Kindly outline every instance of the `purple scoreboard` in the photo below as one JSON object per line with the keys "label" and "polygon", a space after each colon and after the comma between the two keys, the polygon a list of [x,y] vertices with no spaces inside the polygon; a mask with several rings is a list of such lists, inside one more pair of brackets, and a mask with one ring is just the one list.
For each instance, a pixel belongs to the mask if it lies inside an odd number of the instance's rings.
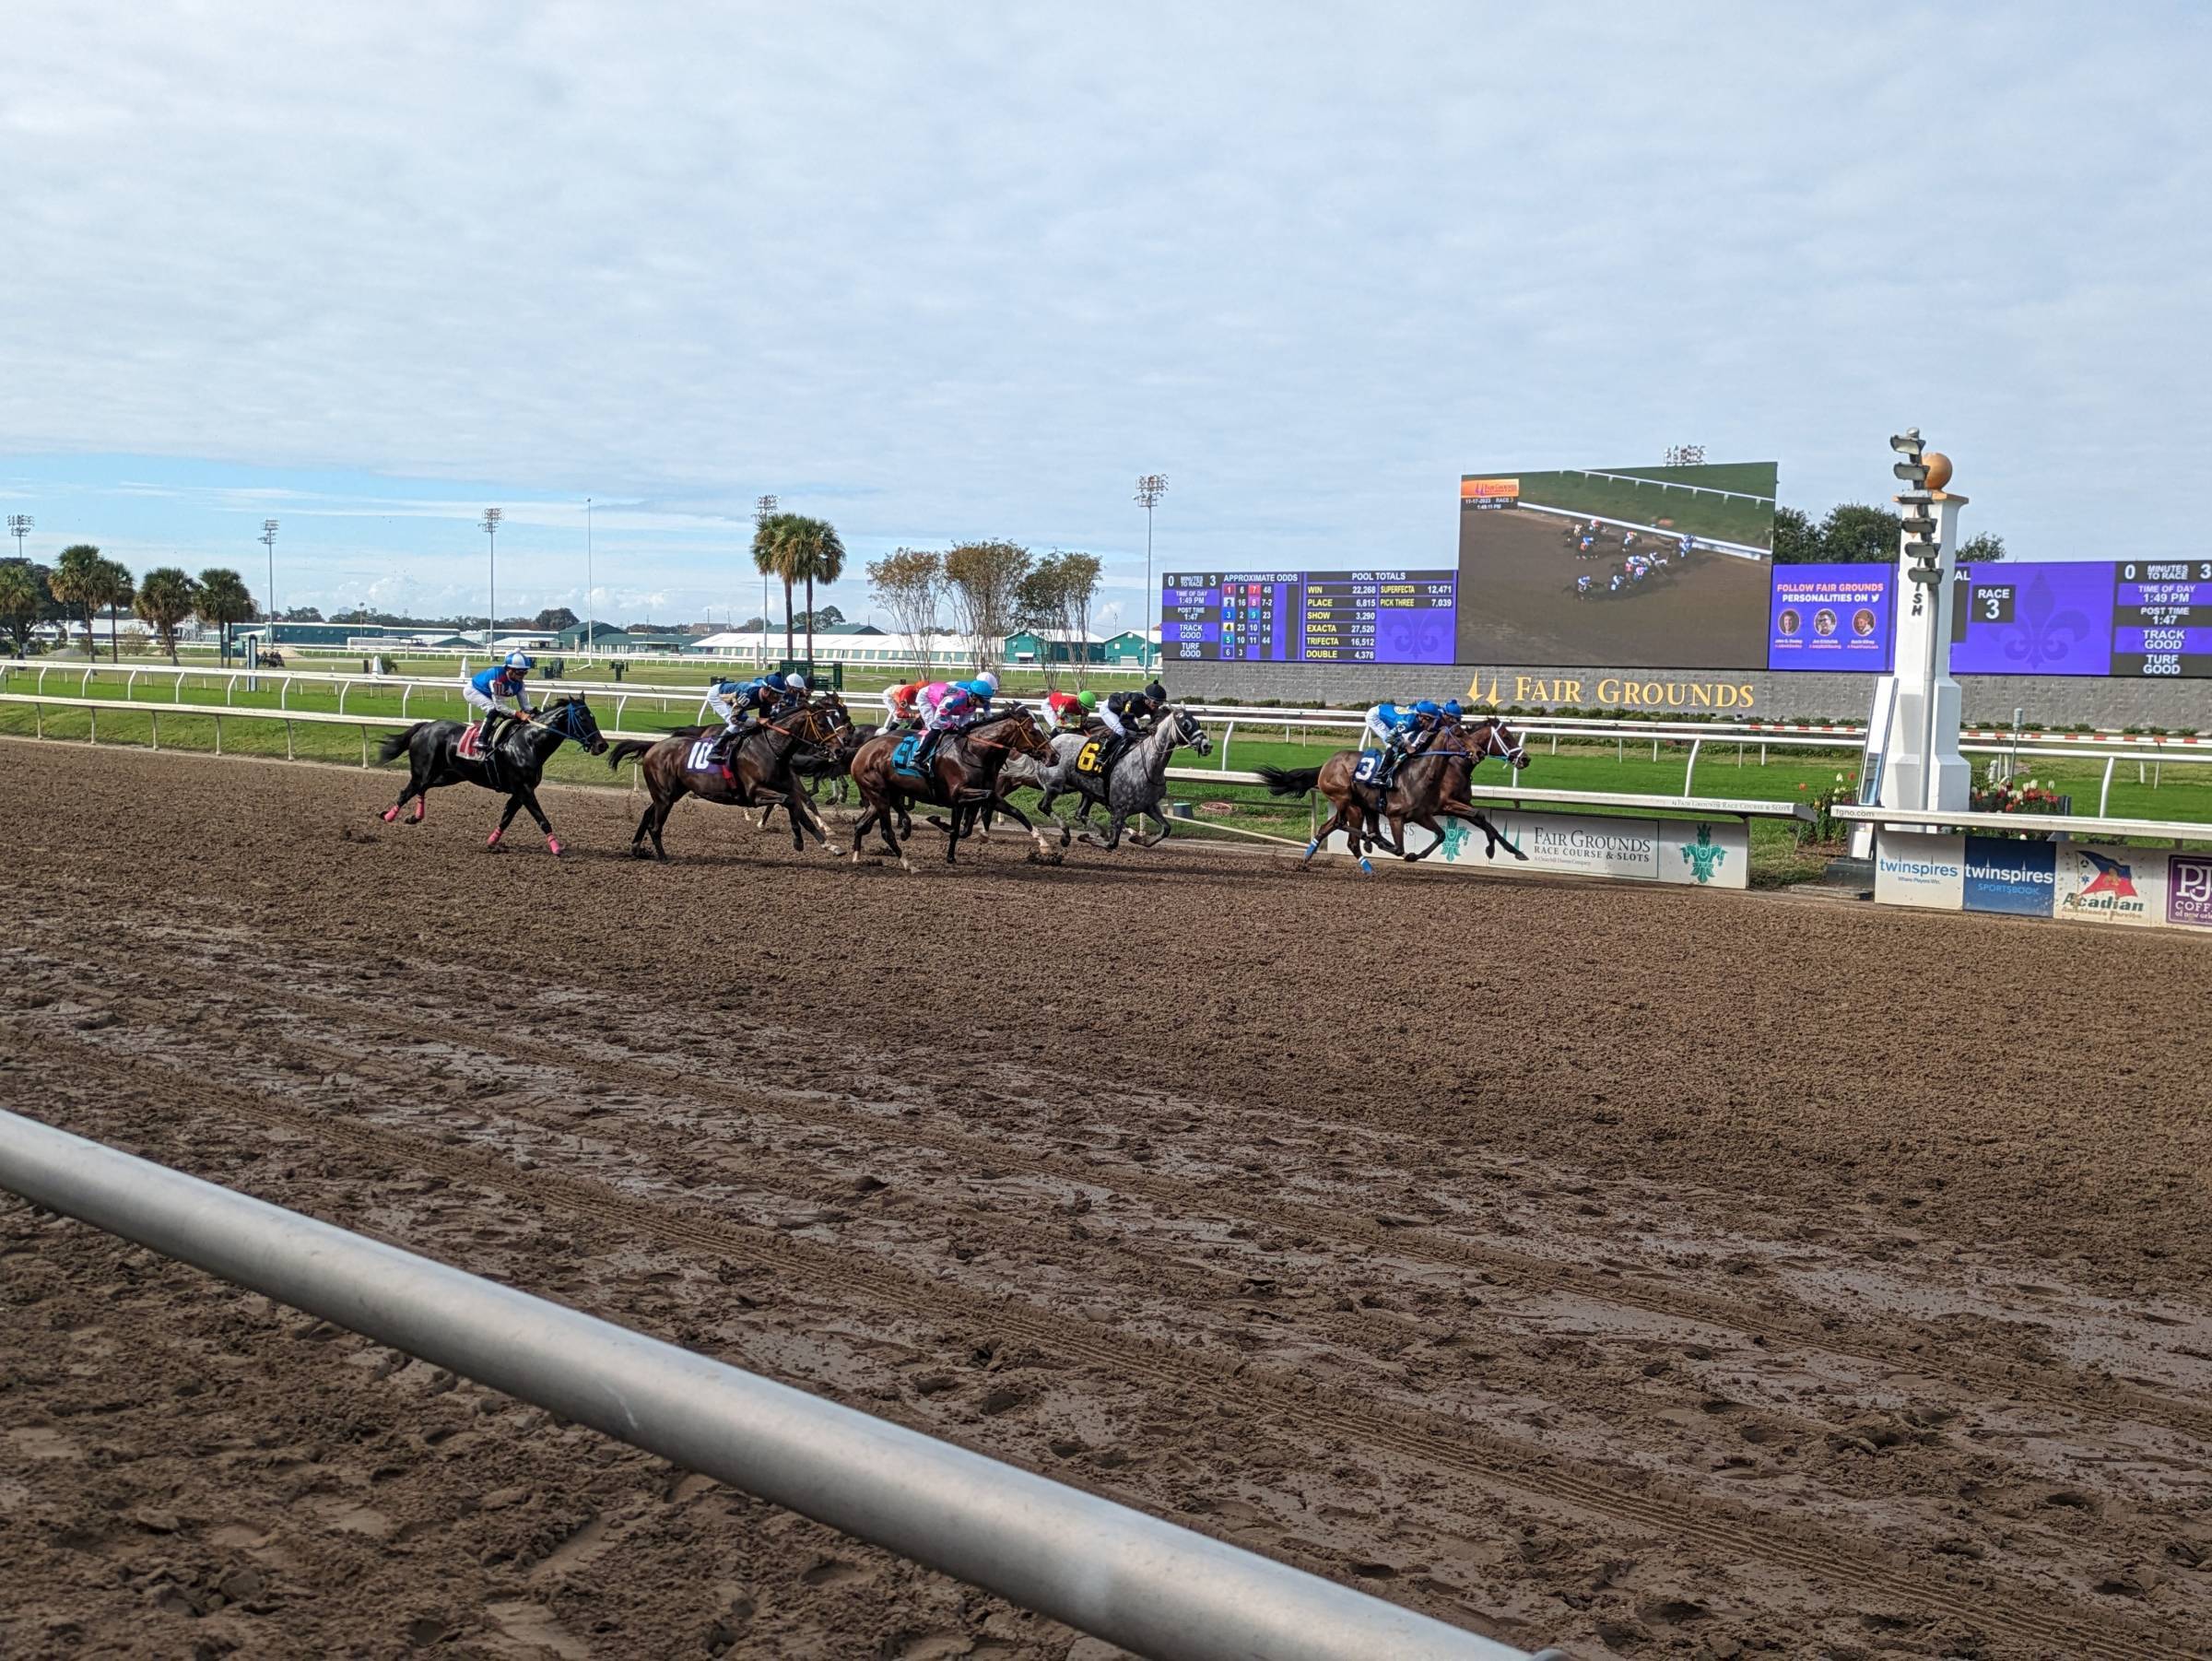
{"label": "purple scoreboard", "polygon": [[1452,664],[1457,611],[1457,571],[1371,569],[1336,571],[1276,571],[1173,573],[1164,576],[1161,598],[1161,654],[1167,662],[1202,660],[1370,664]]}

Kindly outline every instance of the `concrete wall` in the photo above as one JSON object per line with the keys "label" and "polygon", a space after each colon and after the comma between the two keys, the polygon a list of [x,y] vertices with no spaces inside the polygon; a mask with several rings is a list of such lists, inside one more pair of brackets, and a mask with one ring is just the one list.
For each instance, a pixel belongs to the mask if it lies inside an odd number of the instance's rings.
{"label": "concrete wall", "polygon": [[[1505,705],[1623,709],[1739,718],[1864,720],[1868,713],[1875,677],[1856,674],[1529,668],[1486,666],[1400,667],[1170,661],[1162,676],[1174,696],[1202,701],[1229,698],[1250,703],[1321,701],[1338,706],[1364,705],[1383,698],[1475,697]],[[2212,729],[2212,682],[2046,677],[2000,677],[1959,675],[1965,720],[1971,724],[2009,724],[2018,707],[2030,724]]]}

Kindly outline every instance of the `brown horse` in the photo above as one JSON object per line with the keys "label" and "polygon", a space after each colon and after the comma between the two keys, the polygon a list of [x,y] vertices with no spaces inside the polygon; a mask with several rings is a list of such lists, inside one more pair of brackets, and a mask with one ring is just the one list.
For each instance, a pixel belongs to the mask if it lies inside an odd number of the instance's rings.
{"label": "brown horse", "polygon": [[841,854],[794,773],[794,760],[806,752],[826,749],[851,724],[841,701],[833,693],[762,720],[735,740],[728,759],[718,765],[709,759],[716,740],[709,728],[687,728],[656,741],[623,740],[609,751],[609,768],[638,756],[651,798],[633,834],[632,854],[667,860],[662,834],[674,806],[688,795],[717,805],[789,808],[795,849],[804,851],[806,832],[811,832],[832,856]]}
{"label": "brown horse", "polygon": [[865,832],[873,825],[907,871],[913,868],[893,828],[896,820],[911,835],[911,807],[917,801],[950,809],[950,821],[941,826],[947,833],[947,863],[954,862],[958,845],[984,807],[994,805],[1030,832],[1040,858],[1052,853],[1042,834],[1010,803],[997,799],[999,772],[1012,756],[1050,757],[1051,744],[1029,710],[1018,707],[945,737],[934,751],[926,782],[899,772],[893,765],[893,755],[905,734],[884,734],[867,740],[852,760],[851,774],[865,808],[854,827],[853,858],[857,862]]}
{"label": "brown horse", "polygon": [[1359,781],[1359,749],[1339,750],[1318,769],[1290,770],[1264,766],[1258,770],[1275,795],[1302,795],[1318,788],[1335,811],[1310,842],[1304,857],[1308,862],[1330,834],[1341,829],[1362,870],[1372,874],[1366,846],[1384,847],[1380,838],[1370,839],[1365,829],[1370,814],[1378,813],[1391,822],[1392,839],[1387,850],[1409,862],[1427,856],[1406,850],[1405,824],[1416,823],[1442,840],[1441,819],[1456,819],[1477,825],[1486,835],[1485,858],[1492,858],[1501,843],[1520,861],[1529,857],[1502,835],[1466,797],[1474,769],[1493,755],[1517,772],[1529,762],[1524,744],[1503,720],[1487,719],[1467,727],[1447,716],[1426,748],[1402,761],[1386,792]]}

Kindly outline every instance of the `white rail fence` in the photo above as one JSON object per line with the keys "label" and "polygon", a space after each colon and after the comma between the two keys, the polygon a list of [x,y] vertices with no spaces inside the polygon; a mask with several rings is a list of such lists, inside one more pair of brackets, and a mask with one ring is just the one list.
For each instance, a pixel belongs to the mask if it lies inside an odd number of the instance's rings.
{"label": "white rail fence", "polygon": [[[289,724],[356,725],[362,732],[362,765],[368,765],[368,732],[409,725],[418,720],[464,713],[456,686],[445,682],[301,676],[281,681],[277,707],[155,701],[129,697],[142,670],[129,670],[123,699],[0,691],[0,703],[89,711],[94,738],[100,712],[153,717],[153,748],[159,748],[159,718],[163,713],[215,720],[215,748],[222,752],[222,719],[272,719],[287,722],[288,759],[297,756]],[[1700,811],[1694,791],[1700,762],[1708,750],[1734,747],[1738,766],[1755,746],[1762,767],[1771,749],[1844,750],[1843,736],[1693,724],[1656,730],[1656,724],[1530,722],[1514,724],[1524,741],[1548,739],[1555,754],[1562,738],[1573,743],[1611,738],[1621,760],[1631,739],[1659,761],[1665,746],[1686,747],[1680,797],[1633,796],[1636,804],[1672,799],[1689,811]],[[2134,762],[2140,783],[2160,783],[2163,763],[2212,763],[2212,748],[2152,751],[2145,748],[2075,749],[2042,744],[1974,742],[1961,742],[1961,753],[2001,758],[2104,761],[2097,811],[2105,815],[2120,763]],[[1220,783],[1256,782],[1256,775],[1233,775],[1229,764],[1239,724],[1297,732],[1359,732],[1359,717],[1187,706],[1221,734],[1216,769],[1171,769],[1171,776],[1211,779]],[[667,688],[596,695],[613,704],[613,723],[603,729],[609,738],[658,739],[661,731],[626,729],[620,724],[632,704],[653,705],[659,713],[695,718],[700,709],[698,688]],[[288,708],[289,688],[297,680],[339,681],[337,713]],[[343,711],[349,687],[401,691],[401,713],[396,715]],[[417,690],[442,695],[442,708],[415,715],[406,707]],[[238,672],[217,677],[230,682],[253,678]],[[70,671],[82,682],[104,671]],[[171,691],[180,695],[184,686],[180,677]]]}
{"label": "white rail fence", "polygon": [[1523,1652],[1116,1503],[635,1332],[22,1117],[0,1111],[0,1187],[516,1397],[1159,1661],[1206,1661],[1230,1655],[1280,1661],[1527,1661]]}
{"label": "white rail fence", "polygon": [[[152,687],[167,677],[172,700],[181,701],[186,682],[221,683],[228,703],[241,682],[275,684],[283,701],[290,685],[324,685],[342,698],[349,689],[361,692],[399,690],[405,706],[417,694],[458,701],[458,677],[382,676],[331,670],[250,670],[159,665],[114,666],[0,661],[0,690],[27,678],[34,690],[44,691],[50,677],[77,680],[81,696],[97,681],[107,685],[121,677],[126,697],[135,697],[140,680]],[[1859,748],[1867,731],[1863,723],[1630,719],[1544,714],[1512,718],[1516,730],[1537,736],[1653,739],[1824,739],[1821,748]],[[2212,754],[2212,734],[2141,734],[1985,726],[1962,728],[1962,738],[1989,745],[2034,744],[2114,748],[2153,755],[2200,749]],[[1209,723],[1230,721],[1311,729],[1356,730],[1363,719],[1361,711],[1188,701],[1182,705]],[[567,678],[545,684],[621,702],[631,700],[696,706],[703,694],[702,683],[618,682]],[[873,701],[872,690],[854,690],[849,699],[857,708]]]}

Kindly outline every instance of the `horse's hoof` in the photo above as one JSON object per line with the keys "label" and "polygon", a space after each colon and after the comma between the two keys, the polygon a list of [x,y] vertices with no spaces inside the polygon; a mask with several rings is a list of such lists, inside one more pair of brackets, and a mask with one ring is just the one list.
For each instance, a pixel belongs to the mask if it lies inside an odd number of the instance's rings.
{"label": "horse's hoof", "polygon": [[394,822],[399,817],[400,809],[395,806],[383,811],[380,816],[382,821],[388,823]]}

